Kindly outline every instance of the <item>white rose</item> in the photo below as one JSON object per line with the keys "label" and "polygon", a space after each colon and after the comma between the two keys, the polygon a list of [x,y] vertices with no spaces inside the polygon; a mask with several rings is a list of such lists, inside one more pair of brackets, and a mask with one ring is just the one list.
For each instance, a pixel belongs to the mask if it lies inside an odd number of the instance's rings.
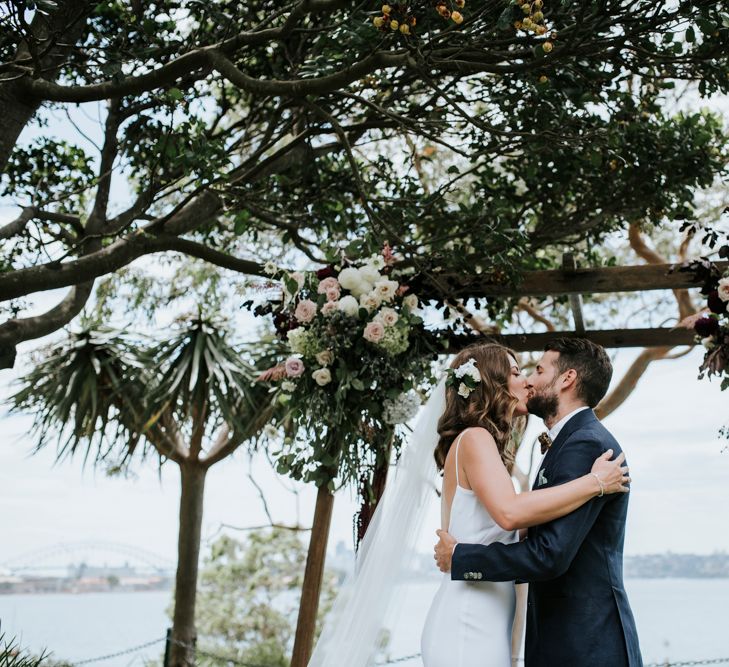
{"label": "white rose", "polygon": [[381,300],[375,293],[371,292],[366,294],[361,295],[359,301],[360,305],[368,310],[368,312],[372,312],[379,307],[381,303]]}
{"label": "white rose", "polygon": [[319,386],[324,386],[330,383],[332,379],[330,370],[327,368],[318,369],[312,373],[312,377]]}
{"label": "white rose", "polygon": [[350,316],[356,316],[359,311],[359,305],[357,301],[354,297],[350,295],[346,295],[341,299],[337,302],[339,310]]}
{"label": "white rose", "polygon": [[350,290],[361,281],[359,271],[355,268],[349,267],[344,269],[339,273],[338,278],[339,284],[345,289]]}
{"label": "white rose", "polygon": [[719,279],[718,288],[718,295],[721,300],[726,302],[729,301],[729,277]]}
{"label": "white rose", "polygon": [[471,391],[469,387],[464,383],[460,383],[458,390],[458,394],[463,397],[466,398],[468,397]]}
{"label": "white rose", "polygon": [[397,313],[394,309],[387,307],[383,307],[377,315],[375,319],[379,320],[386,326],[392,326],[398,321],[399,317]]}
{"label": "white rose", "polygon": [[281,389],[285,392],[293,392],[296,388],[296,384],[291,381],[287,380],[281,383]]}
{"label": "white rose", "polygon": [[373,284],[382,279],[382,277],[378,270],[373,266],[369,264],[359,268],[359,273],[362,279],[365,281]]}
{"label": "white rose", "polygon": [[334,353],[330,350],[326,350],[316,354],[316,358],[317,362],[324,366],[330,365],[334,359]]}
{"label": "white rose", "polygon": [[412,312],[418,308],[419,304],[418,298],[415,294],[411,294],[404,297],[403,301],[403,305],[404,305]]}
{"label": "white rose", "polygon": [[377,294],[381,297],[383,301],[390,301],[395,295],[399,286],[397,281],[388,280],[381,280],[375,283],[374,288]]}

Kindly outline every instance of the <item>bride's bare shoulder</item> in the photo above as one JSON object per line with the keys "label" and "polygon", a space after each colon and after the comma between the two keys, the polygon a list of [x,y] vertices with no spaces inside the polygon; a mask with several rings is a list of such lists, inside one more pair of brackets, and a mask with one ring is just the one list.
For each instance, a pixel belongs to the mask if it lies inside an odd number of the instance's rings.
{"label": "bride's bare shoulder", "polygon": [[465,430],[462,435],[462,442],[467,447],[475,447],[482,446],[487,443],[496,445],[493,435],[485,428],[477,426],[475,427],[471,427]]}

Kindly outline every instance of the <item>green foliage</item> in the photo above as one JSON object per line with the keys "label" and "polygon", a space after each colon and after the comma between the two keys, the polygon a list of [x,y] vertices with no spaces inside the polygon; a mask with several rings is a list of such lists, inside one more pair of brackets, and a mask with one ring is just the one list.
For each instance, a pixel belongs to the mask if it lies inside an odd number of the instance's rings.
{"label": "green foliage", "polygon": [[15,639],[7,639],[4,633],[0,632],[0,667],[39,667],[41,664],[46,665],[47,655],[45,652],[39,657],[31,655],[27,650],[21,649]]}
{"label": "green foliage", "polygon": [[[91,459],[94,465],[103,463],[115,469],[126,464],[142,442],[141,458],[156,450],[162,463],[167,453],[187,443],[177,441],[180,436],[191,437],[195,426],[211,433],[224,423],[229,427],[232,438],[241,442],[255,437],[267,420],[269,402],[264,388],[253,383],[258,371],[242,357],[242,350],[229,342],[229,333],[207,321],[193,320],[179,323],[162,342],[151,344],[110,329],[88,329],[41,351],[34,367],[20,380],[21,388],[10,400],[13,410],[33,413],[33,431],[37,449],[57,442],[59,458],[73,455],[83,448],[85,462]],[[265,364],[265,345],[259,350]]]}
{"label": "green foliage", "polygon": [[93,159],[81,148],[64,141],[58,141],[51,138],[39,138],[27,147],[17,147],[2,174],[0,195],[14,197],[29,203],[44,205],[48,202],[59,200],[59,211],[75,211],[83,204],[85,191],[94,183]]}
{"label": "green foliage", "polygon": [[[306,551],[298,534],[289,530],[273,528],[249,533],[242,542],[225,535],[212,544],[201,570],[196,611],[196,623],[199,634],[198,646],[202,653],[207,652],[242,662],[280,667],[288,667],[301,586],[303,582],[303,563],[306,558]],[[326,571],[323,583],[319,615],[320,621],[330,608],[334,598],[336,575]],[[199,659],[202,664],[209,664],[203,654]]]}

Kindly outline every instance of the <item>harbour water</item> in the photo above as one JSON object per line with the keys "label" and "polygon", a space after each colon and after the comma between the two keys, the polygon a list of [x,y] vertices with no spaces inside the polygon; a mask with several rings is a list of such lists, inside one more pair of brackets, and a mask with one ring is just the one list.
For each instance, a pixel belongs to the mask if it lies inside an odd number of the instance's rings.
{"label": "harbour water", "polygon": [[[7,638],[16,635],[23,645],[37,653],[45,648],[53,652],[53,659],[75,662],[113,653],[164,637],[169,621],[165,610],[170,606],[171,592],[66,594],[0,595],[0,624]],[[729,579],[627,579],[626,584],[638,627],[645,663],[718,658],[729,658]],[[438,581],[430,580],[411,585],[400,612],[400,621],[389,651],[391,658],[418,653],[420,629]],[[131,667],[162,656],[164,642],[160,642],[146,649],[98,663],[107,667]],[[413,667],[421,663],[416,659],[401,664]]]}

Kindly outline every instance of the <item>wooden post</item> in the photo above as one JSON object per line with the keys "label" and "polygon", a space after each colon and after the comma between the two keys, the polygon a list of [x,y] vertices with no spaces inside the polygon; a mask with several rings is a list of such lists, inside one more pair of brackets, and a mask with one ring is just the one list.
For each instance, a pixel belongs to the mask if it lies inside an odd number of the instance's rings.
{"label": "wooden post", "polygon": [[291,663],[291,667],[306,667],[308,663],[312,652],[325,560],[333,507],[334,496],[326,486],[319,487],[318,491],[305,571]]}
{"label": "wooden post", "polygon": [[170,667],[170,661],[169,663],[170,654],[170,650],[172,634],[172,629],[168,628],[166,633],[165,648],[164,656],[163,661],[163,667]]}

